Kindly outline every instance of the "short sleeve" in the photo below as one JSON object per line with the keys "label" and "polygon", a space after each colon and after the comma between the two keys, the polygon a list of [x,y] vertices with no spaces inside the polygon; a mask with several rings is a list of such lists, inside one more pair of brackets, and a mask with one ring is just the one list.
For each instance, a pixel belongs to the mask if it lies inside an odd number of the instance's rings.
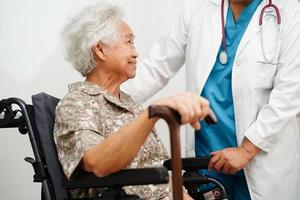
{"label": "short sleeve", "polygon": [[99,112],[99,108],[94,106],[96,105],[88,99],[78,98],[75,99],[71,98],[66,98],[61,101],[58,106],[56,110],[56,114],[54,132],[54,140],[56,144],[59,159],[64,171],[65,175],[70,179],[70,178],[79,165],[86,151],[96,144],[100,143],[104,139],[104,135],[102,134],[98,112]]}
{"label": "short sleeve", "polygon": [[103,137],[98,134],[98,133],[88,130],[80,130],[82,131],[71,132],[65,136],[61,137],[58,137],[57,141],[57,145],[59,149],[58,153],[60,162],[61,162],[65,175],[69,178],[70,178],[78,166],[87,150],[88,150],[95,145],[99,143],[103,140]]}

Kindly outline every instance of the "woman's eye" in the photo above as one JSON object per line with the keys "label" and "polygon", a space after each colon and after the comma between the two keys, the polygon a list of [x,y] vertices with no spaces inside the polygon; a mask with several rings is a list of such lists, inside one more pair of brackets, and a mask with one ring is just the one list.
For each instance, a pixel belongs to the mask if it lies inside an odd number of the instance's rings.
{"label": "woman's eye", "polygon": [[134,49],[134,41],[132,40],[128,40],[127,42],[126,40],[126,45],[130,46],[132,48],[133,47]]}

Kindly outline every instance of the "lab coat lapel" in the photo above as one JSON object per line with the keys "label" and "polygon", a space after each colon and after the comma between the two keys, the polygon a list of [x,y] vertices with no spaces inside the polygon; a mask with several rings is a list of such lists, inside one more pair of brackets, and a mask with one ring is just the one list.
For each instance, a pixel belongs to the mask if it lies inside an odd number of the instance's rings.
{"label": "lab coat lapel", "polygon": [[[212,21],[213,23],[209,25],[212,26],[211,32],[210,35],[209,33],[210,37],[214,38],[212,41],[212,52],[214,52],[210,55],[212,56],[211,65],[212,67],[215,63],[216,59],[218,56],[219,49],[222,43],[222,32],[221,9],[221,5],[218,5],[219,9],[218,10],[212,17],[213,19]],[[225,1],[224,10],[224,18],[226,19],[228,8],[228,3],[229,2]]]}
{"label": "lab coat lapel", "polygon": [[[202,76],[198,76],[198,82],[196,90],[196,92],[201,92],[204,86],[206,81],[208,78],[211,71],[212,70],[218,56],[219,49],[222,43],[222,34],[221,15],[221,0],[209,0],[217,7],[215,12],[210,13],[211,20],[210,18],[209,23],[204,23],[205,25],[206,26],[202,29],[206,31],[205,35],[210,38],[205,38],[203,42],[210,43],[206,46],[209,48],[205,50],[210,53],[204,55],[208,55],[205,59],[207,64],[203,65],[203,71],[202,71],[197,74],[202,74]],[[228,1],[225,1],[224,9],[224,13],[225,19],[226,19],[228,8]],[[202,63],[202,57],[197,58],[200,59],[198,63]]]}
{"label": "lab coat lapel", "polygon": [[243,51],[249,42],[260,32],[259,19],[262,8],[267,4],[264,2],[268,1],[266,0],[259,5],[252,18],[240,42],[240,44],[237,51],[237,55],[238,55],[243,52]]}
{"label": "lab coat lapel", "polygon": [[[199,47],[204,46],[200,43],[207,43],[207,48],[204,52],[202,49],[199,49],[200,53],[206,57],[200,56],[196,59],[198,59],[197,63],[201,63],[199,64],[203,67],[195,67],[196,74],[201,74],[201,76],[196,76],[197,83],[195,88],[195,92],[200,93],[202,90],[217,59],[218,59],[218,55],[219,49],[222,43],[222,35],[221,14],[221,0],[209,0],[216,8],[207,14],[211,20],[205,21],[204,25],[201,29],[206,32],[202,35],[206,35],[207,37],[200,40]],[[228,8],[228,1],[225,1],[224,10],[224,15],[226,20]],[[192,76],[195,74],[191,75]]]}

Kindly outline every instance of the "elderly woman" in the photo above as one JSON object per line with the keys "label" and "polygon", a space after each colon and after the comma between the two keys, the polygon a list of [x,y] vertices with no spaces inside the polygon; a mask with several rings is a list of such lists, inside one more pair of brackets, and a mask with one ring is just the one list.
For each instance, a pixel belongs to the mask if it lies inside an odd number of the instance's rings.
{"label": "elderly woman", "polygon": [[[123,21],[118,7],[103,3],[96,6],[89,7],[81,11],[66,27],[64,31],[64,37],[66,41],[68,59],[74,67],[78,71],[86,78],[84,82],[73,83],[69,87],[69,92],[60,102],[57,107],[54,133],[54,137],[58,152],[58,156],[66,176],[70,178],[81,171],[91,172],[100,177],[108,175],[126,167],[133,168],[160,166],[164,160],[168,159],[168,154],[153,128],[157,119],[148,119],[148,112],[135,102],[131,97],[120,90],[120,85],[127,80],[135,77],[136,71],[137,55],[134,45],[134,34],[128,25]],[[182,117],[182,123],[189,123],[196,129],[200,128],[198,121],[208,114],[208,102],[192,92],[176,96],[158,100],[153,104],[168,106],[178,111]],[[169,186],[164,184],[151,186],[132,186],[124,188],[127,194],[134,194],[144,199],[172,199]],[[86,190],[78,190],[70,191],[72,197],[79,198],[95,197],[101,193],[100,189],[93,188]],[[185,193],[185,199],[191,198]]]}

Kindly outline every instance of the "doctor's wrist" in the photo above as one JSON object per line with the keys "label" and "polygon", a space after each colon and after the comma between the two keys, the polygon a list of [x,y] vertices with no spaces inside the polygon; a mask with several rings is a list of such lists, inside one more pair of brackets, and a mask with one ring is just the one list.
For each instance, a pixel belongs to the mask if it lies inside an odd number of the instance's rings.
{"label": "doctor's wrist", "polygon": [[242,144],[241,143],[241,148],[245,151],[248,156],[249,160],[252,160],[261,150],[261,149],[254,145],[251,141],[246,138],[245,138]]}

